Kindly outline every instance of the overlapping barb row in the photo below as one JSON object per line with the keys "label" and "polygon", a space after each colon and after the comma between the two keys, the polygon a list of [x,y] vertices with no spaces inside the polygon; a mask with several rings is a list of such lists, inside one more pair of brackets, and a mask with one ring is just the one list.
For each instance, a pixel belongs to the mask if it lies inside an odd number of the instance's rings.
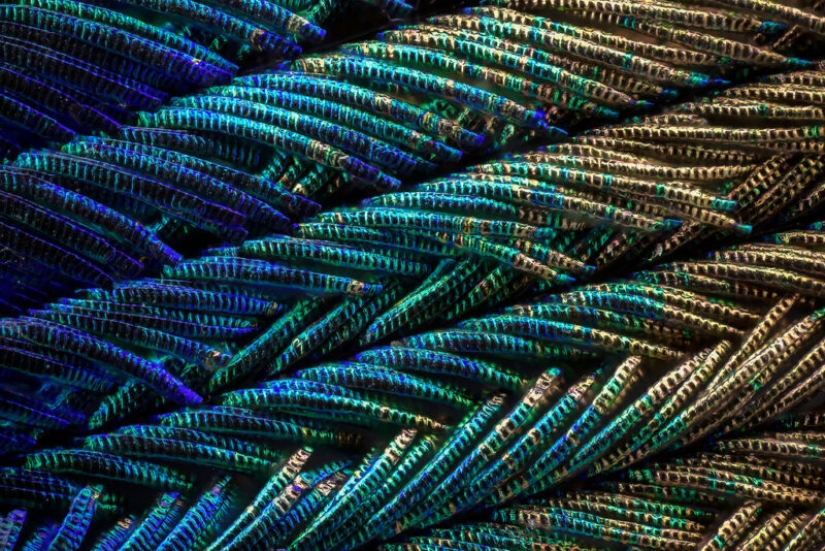
{"label": "overlapping barb row", "polygon": [[0,55],[0,78],[3,82],[3,94],[0,98],[0,158],[12,158],[27,148],[59,143],[93,132],[116,134],[123,125],[134,124],[136,110],[154,110],[171,98],[203,87],[228,83],[238,72],[263,60],[274,61],[297,58],[305,47],[312,47],[326,40],[325,25],[334,23],[346,9],[368,19],[372,16],[362,8],[373,3],[373,11],[388,17],[409,14],[413,7],[401,0],[345,4],[334,0],[313,1],[249,2],[230,0],[132,0],[120,3],[99,1],[17,0],[3,4],[0,23],[3,40]]}
{"label": "overlapping barb row", "polygon": [[[112,549],[347,549],[381,544],[386,549],[553,549],[631,545],[644,548],[817,549],[823,532],[822,383],[821,147],[823,73],[812,60],[823,21],[815,6],[803,10],[747,0],[724,2],[737,13],[684,5],[570,0],[476,9],[385,32],[376,41],[351,44],[139,113],[135,125],[22,154],[4,169],[4,230],[9,310],[20,314],[0,322],[2,446],[0,533],[5,546]],[[525,151],[497,161],[466,161],[532,139]],[[180,257],[189,243],[212,240],[203,254]],[[427,176],[429,171],[461,161],[473,166]],[[645,111],[667,100],[673,107],[649,116]]]}
{"label": "overlapping barb row", "polygon": [[[112,286],[116,280],[157,275],[163,266],[175,265],[183,254],[197,254],[190,243],[211,239],[232,244],[273,233],[290,234],[293,222],[318,212],[319,204],[340,204],[348,194],[372,195],[398,189],[402,182],[419,182],[430,174],[526,141],[545,144],[564,140],[565,132],[646,112],[653,105],[725,87],[752,74],[795,69],[814,70],[818,61],[804,57],[802,51],[817,52],[816,26],[793,13],[782,15],[795,25],[775,23],[771,11],[733,14],[702,8],[635,11],[631,6],[597,3],[581,12],[551,10],[552,19],[492,6],[429,18],[415,25],[390,29],[372,40],[344,45],[331,52],[304,56],[271,71],[200,84],[217,84],[190,96],[172,98],[162,106],[127,104],[125,108],[146,108],[131,121],[45,149],[22,152],[0,172],[1,192],[26,199],[8,201],[0,229],[8,241],[4,311],[15,313],[82,286]],[[22,124],[30,129],[52,127],[47,109],[70,115],[77,112],[46,87],[13,88],[22,81],[12,79],[7,88],[16,101],[32,103]],[[81,57],[87,65],[103,58],[112,67],[145,51],[100,45],[94,35],[68,36],[63,33],[54,48],[97,48],[105,58]],[[104,20],[128,17],[82,4],[64,3],[62,10]],[[766,99],[761,91],[742,88],[742,96],[716,100],[726,105],[744,101],[744,110]],[[775,103],[791,107],[785,117],[807,117],[807,110],[795,108],[793,99],[779,97]],[[29,5],[9,7],[27,13],[61,14]],[[591,30],[586,19],[593,6],[602,31]],[[75,84],[88,87],[105,81],[88,74]],[[161,61],[158,69],[182,78],[183,72]],[[35,65],[65,83],[65,77],[44,63]],[[672,42],[651,45],[651,37]],[[724,112],[710,114],[726,123]],[[24,112],[10,109],[8,118]],[[245,4],[232,10],[253,9]]]}

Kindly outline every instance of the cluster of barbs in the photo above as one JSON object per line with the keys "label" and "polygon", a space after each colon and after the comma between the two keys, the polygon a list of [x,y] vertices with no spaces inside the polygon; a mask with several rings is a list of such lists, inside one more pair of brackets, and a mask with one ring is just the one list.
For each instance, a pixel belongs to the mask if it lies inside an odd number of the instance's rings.
{"label": "cluster of barbs", "polygon": [[[474,9],[382,33],[378,39],[295,60],[277,71],[242,77],[138,114],[134,125],[19,155],[3,169],[3,223],[10,316],[0,324],[2,446],[10,465],[0,471],[0,529],[8,542],[106,549],[350,549],[380,541],[388,549],[491,548],[627,545],[664,549],[715,548],[721,540],[755,549],[775,541],[789,549],[812,549],[823,531],[825,487],[821,412],[804,408],[825,385],[821,301],[825,288],[821,250],[823,72],[793,49],[822,30],[814,13],[744,0],[732,2],[741,12],[593,0],[534,3],[549,17],[563,13],[669,40],[668,47],[537,16],[530,5]],[[437,168],[531,139],[546,145],[438,175]],[[717,88],[719,92],[646,116],[651,104]],[[137,511],[123,499],[137,486],[155,499]],[[176,250],[196,239],[214,244],[196,257]],[[567,138],[562,130],[584,121],[595,128]],[[330,207],[350,195],[369,196],[356,206]],[[766,73],[742,85],[731,84],[753,69]]]}

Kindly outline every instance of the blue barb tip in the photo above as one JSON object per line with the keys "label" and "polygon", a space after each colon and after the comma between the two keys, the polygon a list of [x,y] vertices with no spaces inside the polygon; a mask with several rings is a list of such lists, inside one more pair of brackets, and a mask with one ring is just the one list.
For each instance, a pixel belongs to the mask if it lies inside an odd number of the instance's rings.
{"label": "blue barb tip", "polygon": [[736,224],[735,228],[737,233],[741,234],[742,235],[749,235],[752,231],[752,225],[746,224]]}
{"label": "blue barb tip", "polygon": [[566,285],[575,283],[577,280],[573,277],[563,273],[559,273],[555,278],[554,282]]}
{"label": "blue barb tip", "polygon": [[666,219],[663,224],[662,230],[670,230],[679,228],[682,225],[683,221],[678,219]]}

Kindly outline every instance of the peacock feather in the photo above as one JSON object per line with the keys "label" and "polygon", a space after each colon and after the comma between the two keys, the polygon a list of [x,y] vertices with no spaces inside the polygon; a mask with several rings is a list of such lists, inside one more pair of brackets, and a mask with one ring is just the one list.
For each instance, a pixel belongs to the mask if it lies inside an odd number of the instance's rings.
{"label": "peacock feather", "polygon": [[0,6],[0,396],[0,551],[22,550],[557,551],[616,549],[817,551],[825,547],[825,3],[820,0],[491,0],[472,2],[380,0],[10,0]]}

